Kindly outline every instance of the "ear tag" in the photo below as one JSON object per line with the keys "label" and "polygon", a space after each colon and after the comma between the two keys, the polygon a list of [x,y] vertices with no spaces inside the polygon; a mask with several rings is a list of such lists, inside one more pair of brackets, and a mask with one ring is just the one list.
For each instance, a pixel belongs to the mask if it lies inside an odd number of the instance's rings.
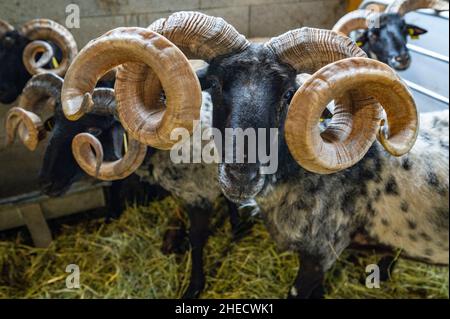
{"label": "ear tag", "polygon": [[416,35],[415,30],[413,28],[409,28],[408,30],[409,36],[410,34],[411,39],[416,40],[420,39],[419,38],[419,35]]}
{"label": "ear tag", "polygon": [[52,61],[53,68],[58,68],[59,66],[59,64],[56,58],[54,57],[53,56]]}
{"label": "ear tag", "polygon": [[128,141],[126,133],[124,133],[123,136],[124,147],[125,155],[128,151]]}

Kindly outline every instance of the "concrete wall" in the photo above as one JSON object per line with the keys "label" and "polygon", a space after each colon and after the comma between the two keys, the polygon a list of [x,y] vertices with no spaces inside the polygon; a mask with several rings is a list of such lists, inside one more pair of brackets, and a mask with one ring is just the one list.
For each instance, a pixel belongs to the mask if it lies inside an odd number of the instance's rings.
{"label": "concrete wall", "polygon": [[16,26],[33,18],[50,18],[64,24],[66,19],[66,6],[71,3],[79,5],[81,18],[80,29],[71,29],[81,47],[90,40],[99,36],[110,29],[121,26],[135,26],[146,27],[156,19],[167,16],[172,12],[183,10],[193,10],[216,16],[222,17],[232,24],[242,33],[250,37],[262,37],[278,35],[286,31],[303,26],[330,28],[345,13],[347,0],[53,0],[5,0],[0,2],[0,19],[5,19]]}

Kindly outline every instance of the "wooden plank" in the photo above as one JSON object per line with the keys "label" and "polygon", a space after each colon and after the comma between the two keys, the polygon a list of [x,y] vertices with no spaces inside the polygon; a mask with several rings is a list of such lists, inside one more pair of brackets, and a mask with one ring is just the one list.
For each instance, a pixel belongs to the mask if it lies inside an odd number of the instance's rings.
{"label": "wooden plank", "polygon": [[52,238],[51,232],[46,221],[40,205],[39,203],[30,203],[32,204],[21,205],[18,209],[24,222],[28,229],[31,235],[33,241],[36,247],[43,248],[47,248],[51,244]]}
{"label": "wooden plank", "polygon": [[51,198],[43,195],[38,192],[0,200],[0,231],[20,227],[25,225],[24,220],[20,211],[22,207],[38,204],[45,219],[52,219],[106,206],[106,202],[103,190],[103,186],[109,185],[106,183],[101,183],[94,185],[90,185],[85,183],[81,183],[73,186],[71,190],[63,197]]}

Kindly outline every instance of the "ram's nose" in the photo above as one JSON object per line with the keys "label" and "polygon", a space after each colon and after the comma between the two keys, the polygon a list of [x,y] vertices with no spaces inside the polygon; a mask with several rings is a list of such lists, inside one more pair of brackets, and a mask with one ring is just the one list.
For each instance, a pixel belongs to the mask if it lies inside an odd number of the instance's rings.
{"label": "ram's nose", "polygon": [[265,176],[260,173],[258,164],[223,164],[219,166],[219,181],[225,195],[231,200],[238,203],[252,198],[261,191],[265,183]]}
{"label": "ram's nose", "polygon": [[245,164],[230,164],[225,166],[225,172],[230,178],[236,182],[240,182],[240,183],[244,182],[249,183],[255,182],[260,176],[259,169],[257,165]]}
{"label": "ram's nose", "polygon": [[391,57],[390,66],[397,70],[405,70],[410,66],[411,62],[411,56],[408,54],[410,53],[405,53],[401,54],[392,58]]}

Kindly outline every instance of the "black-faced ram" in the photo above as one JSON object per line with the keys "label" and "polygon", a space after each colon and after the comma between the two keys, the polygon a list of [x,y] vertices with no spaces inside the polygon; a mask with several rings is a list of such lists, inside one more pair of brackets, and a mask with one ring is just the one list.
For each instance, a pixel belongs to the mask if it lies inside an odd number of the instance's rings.
{"label": "black-faced ram", "polygon": [[355,40],[368,55],[388,64],[393,68],[397,70],[405,70],[411,65],[411,58],[407,44],[409,37],[414,38],[418,37],[427,32],[427,30],[411,24],[406,23],[404,16],[409,12],[420,9],[429,8],[439,11],[449,11],[449,2],[440,0],[395,0],[386,8],[384,12],[375,12],[370,10],[364,9],[357,10],[349,13],[340,19],[333,28],[334,31],[350,36],[352,31],[361,30],[365,31]]}
{"label": "black-faced ram", "polygon": [[[361,231],[382,244],[402,249],[405,256],[437,264],[448,265],[448,140],[442,137],[448,134],[448,122],[433,121],[435,126],[424,127],[414,148],[418,130],[418,117],[413,98],[404,84],[390,68],[378,62],[365,59],[365,54],[348,39],[330,31],[308,29],[291,31],[260,46],[251,45],[248,49],[214,60],[205,75],[206,86],[213,86],[214,125],[222,131],[226,128],[280,128],[278,173],[271,175],[261,174],[261,164],[219,164],[219,178],[224,192],[231,200],[240,201],[255,197],[260,207],[270,231],[281,247],[298,251],[301,262],[301,267],[290,296],[300,298],[316,296],[321,293],[320,285],[324,274],[333,264],[341,253],[352,241],[354,235]],[[317,125],[322,113],[332,99],[336,102],[331,121],[322,133]],[[295,74],[305,72],[313,75],[299,89],[295,82]],[[379,127],[385,122],[380,103],[387,115],[388,131]],[[373,144],[377,137],[381,143]]]}

